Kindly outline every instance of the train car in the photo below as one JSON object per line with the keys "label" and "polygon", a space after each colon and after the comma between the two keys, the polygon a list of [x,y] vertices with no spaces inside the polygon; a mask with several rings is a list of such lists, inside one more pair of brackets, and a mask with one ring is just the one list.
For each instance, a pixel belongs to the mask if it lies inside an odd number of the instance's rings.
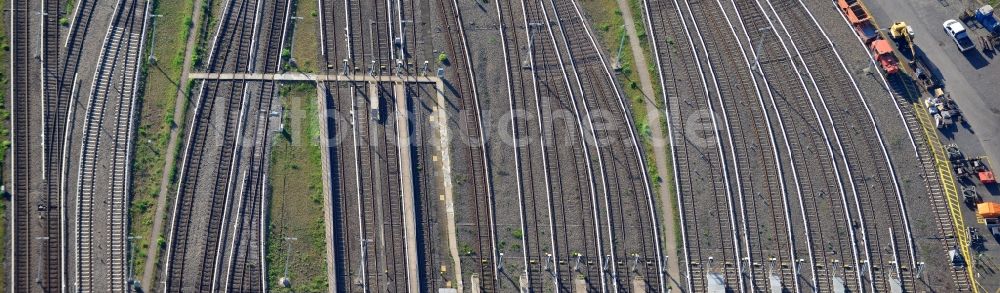
{"label": "train car", "polygon": [[837,3],[842,12],[850,22],[858,35],[862,37],[866,44],[868,44],[878,36],[878,29],[872,24],[870,15],[868,15],[867,11],[858,0],[838,0]]}

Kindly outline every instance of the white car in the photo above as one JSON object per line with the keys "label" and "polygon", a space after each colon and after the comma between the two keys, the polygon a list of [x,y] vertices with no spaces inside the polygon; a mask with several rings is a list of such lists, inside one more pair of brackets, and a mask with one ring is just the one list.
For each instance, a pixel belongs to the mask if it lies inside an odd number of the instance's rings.
{"label": "white car", "polygon": [[957,45],[960,51],[964,52],[969,50],[975,48],[975,45],[971,39],[968,35],[966,29],[962,23],[953,19],[951,19],[944,22],[943,25],[945,32],[949,34],[949,35]]}

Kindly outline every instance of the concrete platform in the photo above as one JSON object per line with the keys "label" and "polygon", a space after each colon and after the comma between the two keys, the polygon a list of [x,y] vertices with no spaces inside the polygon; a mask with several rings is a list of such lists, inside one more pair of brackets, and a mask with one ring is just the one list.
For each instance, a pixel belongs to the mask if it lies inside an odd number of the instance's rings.
{"label": "concrete platform", "polygon": [[[326,239],[333,239],[333,231],[334,227],[332,215],[333,210],[331,205],[332,189],[331,184],[332,180],[329,163],[330,162],[329,149],[329,131],[327,128],[327,123],[319,123],[320,127],[320,134],[323,139],[320,139],[322,164],[323,199],[324,222]],[[336,277],[336,252],[333,241],[326,241],[326,261],[328,284],[330,292],[338,292]],[[327,90],[325,84],[319,82],[316,89],[317,95],[317,112],[318,117],[328,117],[328,106],[326,103],[326,94]]]}
{"label": "concrete platform", "polygon": [[414,182],[413,177],[410,134],[408,122],[410,113],[407,109],[407,100],[405,86],[401,83],[394,86],[396,106],[395,116],[397,139],[397,147],[399,154],[399,160],[401,183],[403,218],[403,222],[406,241],[405,245],[406,249],[408,286],[411,292],[420,292],[420,285],[418,271],[418,264],[416,235]]}

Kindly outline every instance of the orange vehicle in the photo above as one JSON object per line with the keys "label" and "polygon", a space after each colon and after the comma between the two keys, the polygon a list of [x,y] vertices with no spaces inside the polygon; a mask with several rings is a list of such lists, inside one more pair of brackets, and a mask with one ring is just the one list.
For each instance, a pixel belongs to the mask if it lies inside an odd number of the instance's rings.
{"label": "orange vehicle", "polygon": [[976,210],[979,215],[984,218],[1000,218],[1000,204],[992,202],[984,202],[977,204]]}
{"label": "orange vehicle", "polygon": [[899,71],[898,61],[894,55],[892,47],[888,41],[883,39],[873,40],[870,46],[875,59],[888,74],[893,74]]}
{"label": "orange vehicle", "polygon": [[978,173],[979,179],[983,184],[991,184],[996,183],[995,174],[991,171],[987,170],[985,171],[981,171]]}
{"label": "orange vehicle", "polygon": [[996,179],[994,173],[986,163],[986,159],[984,156],[979,158],[975,158],[968,160],[972,168],[976,173],[981,183],[986,184],[992,184],[996,183]]}

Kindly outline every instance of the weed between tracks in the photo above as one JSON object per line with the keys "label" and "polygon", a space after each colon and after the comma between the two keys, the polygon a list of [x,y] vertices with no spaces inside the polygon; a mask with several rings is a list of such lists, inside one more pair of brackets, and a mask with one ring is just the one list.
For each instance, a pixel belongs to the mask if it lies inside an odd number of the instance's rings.
{"label": "weed between tracks", "polygon": [[[660,171],[655,162],[652,133],[645,98],[653,101],[657,113],[662,113],[665,108],[655,62],[655,56],[652,52],[649,38],[647,38],[644,18],[644,11],[641,0],[628,0],[637,36],[645,56],[654,92],[653,97],[646,97],[642,91],[638,74],[634,69],[634,60],[627,38],[621,51],[620,63],[622,67],[617,76],[625,95],[628,99],[637,133],[642,142],[642,148],[649,178],[652,182],[652,189],[660,201],[667,200],[676,202],[676,187],[673,182],[672,158],[668,152],[667,170]],[[622,37],[626,35],[622,13],[615,0],[598,0],[594,1],[578,1],[593,25],[594,31],[604,49],[609,52],[610,61],[614,61],[622,42]],[[676,239],[680,242],[680,224],[678,207],[674,204],[671,213],[673,220]],[[658,123],[662,132],[657,134],[659,140],[667,138],[667,122],[664,115],[659,115]],[[668,185],[668,195],[657,194],[659,188],[665,181]],[[654,204],[657,214],[662,216],[666,215],[662,209],[662,204]],[[670,148],[669,144],[665,146],[666,150]]]}
{"label": "weed between tracks", "polygon": [[[315,88],[309,83],[283,84],[280,91],[282,105],[285,110],[283,121],[286,129],[274,137],[268,181],[271,187],[270,221],[267,248],[268,278],[269,288],[275,292],[321,292],[327,290],[325,227],[323,213],[323,194],[320,137]],[[288,258],[287,273],[293,285],[289,288],[282,288],[277,282],[285,275],[286,257]],[[298,239],[285,242],[286,237]]]}
{"label": "weed between tracks", "polygon": [[[146,48],[161,60],[169,56],[174,56],[171,62],[155,62],[147,64],[143,69],[145,80],[144,94],[139,99],[140,122],[134,143],[134,153],[132,183],[133,189],[130,213],[131,222],[129,234],[141,237],[136,239],[133,248],[134,268],[136,277],[142,276],[150,243],[157,243],[158,249],[162,249],[165,243],[163,236],[154,236],[152,240],[150,235],[154,219],[159,188],[168,148],[177,148],[180,144],[168,146],[171,127],[183,128],[183,119],[175,120],[174,115],[175,105],[188,33],[188,29],[192,27],[191,18],[193,7],[193,0],[183,1],[153,1],[153,13],[163,15],[156,18],[156,31],[154,36],[150,26],[148,31],[149,37],[146,44],[151,44],[155,38],[155,48]],[[173,189],[176,179],[171,170],[169,191]]]}

